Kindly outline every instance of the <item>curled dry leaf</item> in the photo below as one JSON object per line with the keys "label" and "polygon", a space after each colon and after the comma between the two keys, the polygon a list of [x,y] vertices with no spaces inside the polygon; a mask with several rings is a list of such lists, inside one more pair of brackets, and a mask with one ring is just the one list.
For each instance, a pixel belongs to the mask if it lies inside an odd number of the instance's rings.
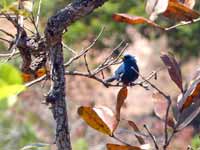
{"label": "curled dry leaf", "polygon": [[195,100],[200,100],[200,78],[197,78],[197,80],[195,80],[184,94],[181,98],[180,97],[177,103],[178,108],[181,113],[184,109],[185,109],[189,107],[194,101],[195,103]]}
{"label": "curled dry leaf", "polygon": [[200,99],[199,97],[195,98],[195,102],[190,105],[191,106],[185,109],[180,113],[178,115],[178,121],[176,127],[177,127],[176,130],[181,130],[189,124],[200,112]]}
{"label": "curled dry leaf", "polygon": [[147,24],[157,28],[163,29],[162,27],[152,21],[147,19],[143,17],[137,16],[132,16],[127,14],[117,13],[118,14],[113,14],[112,18],[117,22],[122,22],[133,25],[140,24]]}
{"label": "curled dry leaf", "polygon": [[83,106],[82,106],[78,108],[78,113],[87,124],[93,128],[101,132],[110,136],[113,136],[113,132],[114,132],[117,126],[118,122],[115,117],[114,113],[108,108],[103,106],[96,108],[89,107]]}
{"label": "curled dry leaf", "polygon": [[[164,121],[165,120],[166,112],[168,105],[167,100],[162,95],[158,93],[154,93],[152,96],[152,97],[154,104],[154,111],[157,117],[158,117],[162,120]],[[170,108],[168,119],[168,124],[169,126],[174,127],[175,124],[174,119],[173,113],[171,109]]]}
{"label": "curled dry leaf", "polygon": [[166,11],[167,9],[169,0],[147,0],[146,6],[146,10],[147,14],[151,15],[150,16],[149,19],[153,21],[158,17],[158,15]]}
{"label": "curled dry leaf", "polygon": [[118,93],[117,98],[116,113],[116,117],[119,122],[120,118],[120,112],[121,108],[124,103],[124,102],[127,97],[128,91],[127,87],[122,87]]}
{"label": "curled dry leaf", "polygon": [[169,18],[179,21],[191,21],[198,18],[199,16],[200,18],[200,14],[196,11],[191,9],[185,4],[183,4],[179,2],[176,0],[170,0],[169,3],[167,10],[163,13],[163,15]]}
{"label": "curled dry leaf", "polygon": [[111,144],[109,143],[106,145],[107,149],[108,150],[148,150],[152,148],[150,144],[146,144],[139,146],[131,146],[125,145]]}
{"label": "curled dry leaf", "polygon": [[[133,123],[135,122],[129,120],[128,123],[133,129],[135,132],[141,133],[139,129],[136,124],[137,123]],[[141,136],[135,135],[138,141],[141,145],[145,144],[145,141],[144,140]]]}
{"label": "curled dry leaf", "polygon": [[170,77],[175,83],[181,91],[182,93],[183,91],[182,80],[182,76],[180,68],[175,58],[171,55],[167,54],[164,54],[160,56],[165,65],[166,66],[167,66]]}
{"label": "curled dry leaf", "polygon": [[199,69],[198,67],[192,76],[192,80],[198,80],[196,79],[200,78],[200,66]]}

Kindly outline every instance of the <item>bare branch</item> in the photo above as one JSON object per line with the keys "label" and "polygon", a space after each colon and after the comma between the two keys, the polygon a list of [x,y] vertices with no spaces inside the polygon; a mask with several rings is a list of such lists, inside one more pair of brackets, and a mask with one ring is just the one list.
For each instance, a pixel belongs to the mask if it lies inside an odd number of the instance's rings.
{"label": "bare branch", "polygon": [[159,150],[159,148],[155,138],[148,128],[147,125],[144,125],[144,127],[148,133],[152,140],[154,144],[156,150]]}
{"label": "bare branch", "polygon": [[14,37],[14,36],[6,31],[2,29],[0,29],[0,31],[7,35],[8,36],[12,37],[13,39]]}
{"label": "bare branch", "polygon": [[178,27],[191,24],[196,23],[200,21],[200,18],[196,18],[198,19],[195,19],[191,21],[182,22],[178,24],[172,26],[164,29],[165,31],[169,31]]}
{"label": "bare branch", "polygon": [[81,52],[77,55],[71,58],[68,62],[63,65],[66,67],[67,67],[74,61],[78,59],[88,52],[95,44],[98,39],[99,39],[103,32],[105,28],[106,27],[102,27],[102,28],[99,34],[98,35],[88,47],[81,50]]}
{"label": "bare branch", "polygon": [[63,47],[67,49],[75,55],[77,55],[77,52],[71,48],[63,42],[62,43]]}
{"label": "bare branch", "polygon": [[0,41],[1,40],[10,44],[12,42],[4,38],[0,37]]}
{"label": "bare branch", "polygon": [[[38,27],[39,23],[40,11],[41,13],[42,0],[39,0],[38,8],[37,13],[35,25],[36,25],[36,30]],[[37,33],[37,30],[36,31]]]}
{"label": "bare branch", "polygon": [[87,63],[87,58],[85,57],[87,57],[85,53],[84,55],[84,59],[86,68],[89,74],[91,74],[91,72],[89,68],[88,61]]}

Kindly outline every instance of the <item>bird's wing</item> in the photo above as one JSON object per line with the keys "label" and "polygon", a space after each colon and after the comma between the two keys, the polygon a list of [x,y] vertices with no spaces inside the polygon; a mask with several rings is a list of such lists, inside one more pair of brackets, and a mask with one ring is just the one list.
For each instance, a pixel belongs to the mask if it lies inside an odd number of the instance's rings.
{"label": "bird's wing", "polygon": [[125,72],[125,65],[123,64],[122,63],[116,71],[115,70],[115,75],[118,80]]}

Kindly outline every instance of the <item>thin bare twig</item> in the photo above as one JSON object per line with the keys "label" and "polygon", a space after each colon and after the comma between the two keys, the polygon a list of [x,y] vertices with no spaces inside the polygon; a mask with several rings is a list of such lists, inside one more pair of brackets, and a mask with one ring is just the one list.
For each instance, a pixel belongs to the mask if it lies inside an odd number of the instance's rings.
{"label": "thin bare twig", "polygon": [[[40,15],[42,3],[42,0],[39,0],[38,8],[37,12],[36,21],[35,23],[37,29],[38,28]],[[37,30],[36,31],[37,33]]]}
{"label": "thin bare twig", "polygon": [[111,137],[113,138],[119,142],[125,145],[130,146],[131,146],[131,145],[127,143],[124,141],[123,141],[114,135]]}
{"label": "thin bare twig", "polygon": [[[13,53],[12,52],[10,53],[4,54],[0,54],[0,57],[10,57]],[[14,55],[20,54],[19,53],[19,51],[16,51]]]}
{"label": "thin bare twig", "polygon": [[63,65],[66,67],[67,67],[74,61],[78,59],[88,52],[95,44],[98,39],[99,39],[103,32],[105,28],[106,27],[102,27],[102,28],[99,34],[98,35],[93,41],[87,48],[81,50],[81,52],[77,55],[71,58],[68,62]]}
{"label": "thin bare twig", "polygon": [[66,44],[63,42],[62,43],[63,47],[67,49],[75,55],[77,55],[77,52],[71,48]]}
{"label": "thin bare twig", "polygon": [[0,37],[0,41],[1,40],[10,44],[12,42],[4,38]]}
{"label": "thin bare twig", "polygon": [[41,77],[29,82],[25,84],[26,87],[30,87],[31,86],[44,80],[45,78],[46,80],[47,75],[45,75],[41,76]]}
{"label": "thin bare twig", "polygon": [[6,31],[2,29],[0,29],[0,31],[7,35],[8,36],[12,37],[13,39],[14,37],[14,36]]}
{"label": "thin bare twig", "polygon": [[144,125],[144,127],[148,133],[152,140],[154,144],[156,150],[159,150],[159,148],[155,138],[148,128],[147,125]]}
{"label": "thin bare twig", "polygon": [[87,57],[85,53],[84,55],[84,59],[86,68],[89,74],[91,75],[91,70],[90,72],[89,66],[87,60],[87,58],[85,57]]}
{"label": "thin bare twig", "polygon": [[196,23],[200,21],[200,18],[196,18],[198,19],[195,19],[191,21],[182,22],[178,24],[172,26],[164,29],[165,31],[169,31],[178,27],[191,24]]}

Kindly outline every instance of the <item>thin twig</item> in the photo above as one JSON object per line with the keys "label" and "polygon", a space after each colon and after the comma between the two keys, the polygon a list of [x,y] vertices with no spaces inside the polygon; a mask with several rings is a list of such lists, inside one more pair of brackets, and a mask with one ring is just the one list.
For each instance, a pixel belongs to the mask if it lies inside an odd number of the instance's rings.
{"label": "thin twig", "polygon": [[35,29],[36,34],[40,37],[40,36],[37,25],[36,24],[35,19],[33,13],[31,13],[31,15],[30,19]]}
{"label": "thin twig", "polygon": [[123,141],[114,135],[111,137],[123,144],[128,146],[132,146],[131,145],[127,143],[124,141]]}
{"label": "thin twig", "polygon": [[102,27],[102,28],[99,34],[98,35],[88,47],[81,50],[81,52],[77,55],[71,58],[68,62],[63,65],[66,67],[67,67],[74,61],[78,59],[88,52],[95,44],[98,39],[99,39],[103,32],[105,28],[106,27]]}
{"label": "thin twig", "polygon": [[[38,9],[36,19],[36,23],[35,21],[36,28],[38,28],[40,15],[41,9],[42,0],[39,0]],[[37,33],[37,30],[36,31]]]}
{"label": "thin twig", "polygon": [[168,130],[167,132],[168,124],[168,118],[171,104],[170,96],[169,99],[167,102],[168,103],[165,116],[165,123],[164,127],[165,125],[164,130],[165,136],[164,140],[165,138],[165,143],[163,149],[164,147],[164,150],[166,149],[169,143],[168,142]]}
{"label": "thin twig", "polygon": [[10,44],[12,42],[8,40],[1,37],[0,36],[0,40],[1,40]]}
{"label": "thin twig", "polygon": [[29,87],[35,84],[44,80],[45,78],[46,80],[47,75],[45,75],[41,76],[41,77],[29,82],[24,85],[27,87]]}
{"label": "thin twig", "polygon": [[6,31],[2,29],[0,29],[0,31],[9,36],[13,38],[14,38],[14,36]]}
{"label": "thin twig", "polygon": [[62,43],[63,47],[67,49],[75,55],[77,55],[77,52],[71,48],[66,44],[63,42]]}
{"label": "thin twig", "polygon": [[171,135],[165,145],[166,145],[165,148],[166,149],[169,144],[177,132],[176,129],[173,129],[173,131]]}
{"label": "thin twig", "polygon": [[[4,54],[0,54],[0,57],[9,57],[14,53],[12,52],[10,53]],[[19,51],[16,51],[14,55],[20,54],[19,53]]]}
{"label": "thin twig", "polygon": [[87,57],[85,53],[84,55],[84,59],[86,68],[89,74],[91,75],[91,70],[90,72],[89,66],[87,60],[87,58],[85,57]]}
{"label": "thin twig", "polygon": [[172,26],[164,29],[165,31],[169,31],[178,27],[191,24],[195,23],[200,21],[200,18],[196,18],[198,19],[195,19],[191,21],[182,22],[178,24]]}
{"label": "thin twig", "polygon": [[144,127],[148,133],[152,140],[154,144],[156,150],[159,150],[159,148],[155,138],[148,128],[147,125],[144,125]]}

